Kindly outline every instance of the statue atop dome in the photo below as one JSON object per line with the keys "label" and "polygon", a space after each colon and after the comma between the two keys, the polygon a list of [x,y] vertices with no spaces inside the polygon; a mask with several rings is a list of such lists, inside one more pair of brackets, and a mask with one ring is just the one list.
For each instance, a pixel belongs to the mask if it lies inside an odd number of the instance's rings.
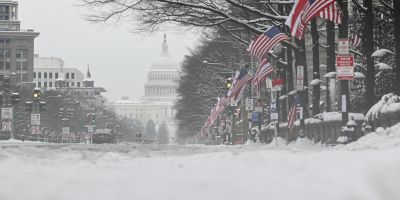
{"label": "statue atop dome", "polygon": [[161,55],[169,55],[168,50],[168,45],[166,39],[166,34],[164,34],[164,40],[162,46],[162,51]]}

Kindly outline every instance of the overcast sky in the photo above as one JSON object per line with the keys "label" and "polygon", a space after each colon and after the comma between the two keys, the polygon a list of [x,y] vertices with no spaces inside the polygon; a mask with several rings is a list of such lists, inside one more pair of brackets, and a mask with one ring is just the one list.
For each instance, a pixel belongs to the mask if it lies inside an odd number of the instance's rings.
{"label": "overcast sky", "polygon": [[[35,40],[35,52],[41,56],[48,57],[52,56],[62,58],[65,62],[67,67],[76,67],[86,73],[86,67],[89,63],[96,86],[102,86],[109,91],[104,95],[111,100],[117,100],[124,96],[128,96],[136,100],[144,95],[144,87],[143,85],[146,80],[146,75],[152,62],[160,52],[164,32],[157,33],[151,36],[144,36],[131,33],[127,24],[116,26],[107,26],[103,24],[91,24],[83,19],[83,10],[73,6],[78,4],[78,0],[18,0],[19,4],[19,17],[23,29],[33,29],[38,32],[40,32],[40,36]],[[167,38],[169,45],[170,54],[178,61],[182,61],[183,57],[194,44],[195,42],[194,36],[189,34],[182,35],[172,32],[167,32]]]}

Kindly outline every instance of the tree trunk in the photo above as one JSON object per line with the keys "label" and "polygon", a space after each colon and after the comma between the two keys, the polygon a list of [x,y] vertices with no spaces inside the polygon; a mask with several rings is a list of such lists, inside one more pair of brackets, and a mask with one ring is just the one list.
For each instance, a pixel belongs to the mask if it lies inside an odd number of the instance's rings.
{"label": "tree trunk", "polygon": [[[317,19],[313,19],[311,22],[311,31],[312,41],[313,47],[312,45],[313,57],[313,79],[320,79],[320,71],[319,66],[320,62],[319,55],[319,36],[317,28]],[[320,86],[319,84],[313,86],[313,115],[320,113]]]}
{"label": "tree trunk", "polygon": [[[327,46],[326,50],[327,58],[327,73],[336,71],[335,66],[335,25],[334,23],[330,21],[326,21],[327,37]],[[330,97],[329,90],[327,90],[326,93],[327,97],[326,98],[326,111],[329,112],[335,109],[331,106],[332,102],[331,101],[332,98],[336,98],[334,97]],[[327,79],[327,83],[329,82]],[[335,86],[331,86],[329,87],[333,87]]]}
{"label": "tree trunk", "polygon": [[[393,0],[394,8],[394,23],[395,33],[394,31],[395,37],[395,54],[396,52],[395,58],[396,64],[395,71],[395,75],[397,82],[400,81],[400,1],[398,0]],[[395,91],[397,95],[400,95],[400,87],[397,86]]]}
{"label": "tree trunk", "polygon": [[[375,103],[375,71],[374,64],[373,60],[371,56],[374,50],[373,37],[373,13],[372,0],[364,0],[364,5],[367,9],[366,13],[365,24],[364,36],[363,45],[364,54],[366,57],[367,64],[366,81],[366,106],[367,106],[366,110],[369,110]],[[395,0],[393,1],[397,1],[399,0]]]}

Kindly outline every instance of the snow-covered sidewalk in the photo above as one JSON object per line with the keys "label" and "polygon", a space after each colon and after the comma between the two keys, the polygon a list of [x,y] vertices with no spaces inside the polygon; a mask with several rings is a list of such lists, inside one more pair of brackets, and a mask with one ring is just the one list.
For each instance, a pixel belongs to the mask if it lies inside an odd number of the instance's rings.
{"label": "snow-covered sidewalk", "polygon": [[[347,146],[327,147],[311,144],[307,141],[299,141],[295,144],[274,146],[275,144],[266,145],[220,146],[139,146],[134,149],[122,147],[110,151],[103,151],[94,146],[84,149],[85,146],[54,148],[48,148],[41,146],[32,146],[0,148],[0,200],[17,200],[49,200],[94,199],[98,200],[121,199],[137,199],[150,200],[169,199],[173,200],[238,199],[255,200],[259,199],[334,200],[396,200],[400,199],[400,145],[392,140],[400,141],[400,131],[396,127],[391,130],[387,130],[368,136],[364,139]],[[377,138],[382,138],[377,143]]]}

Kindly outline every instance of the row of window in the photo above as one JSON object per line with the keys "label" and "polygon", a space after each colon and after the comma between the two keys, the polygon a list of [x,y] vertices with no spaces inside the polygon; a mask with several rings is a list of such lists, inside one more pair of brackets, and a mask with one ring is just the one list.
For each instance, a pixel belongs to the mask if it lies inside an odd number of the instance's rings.
{"label": "row of window", "polygon": [[[28,50],[26,49],[16,49],[16,58],[19,59],[27,59],[28,57]],[[11,58],[11,49],[0,49],[0,58]]]}
{"label": "row of window", "polygon": [[[16,70],[24,70],[24,71],[28,70],[28,62],[26,61],[17,61],[16,64]],[[0,60],[0,69],[5,70],[10,70],[11,62],[9,61]]]}
{"label": "row of window", "polygon": [[[49,78],[47,79],[53,79],[53,73],[51,72],[43,72],[43,78],[45,79]],[[66,73],[66,74],[65,78],[68,79],[75,79],[75,73]],[[34,72],[33,75],[34,78],[37,78],[41,79],[42,77],[42,72]],[[58,71],[57,73],[56,71],[54,74],[54,79],[58,79],[59,75]]]}
{"label": "row of window", "polygon": [[[12,40],[15,41],[12,43],[16,44],[21,45],[27,45],[32,43],[33,41],[34,40],[24,39],[16,39]],[[4,38],[0,38],[0,44],[9,44],[11,43],[11,39]],[[0,29],[3,30],[9,29],[9,26],[5,27],[0,26]]]}
{"label": "row of window", "polygon": [[[43,88],[51,87],[50,88],[56,85],[54,84],[56,83],[51,82],[48,82],[44,81],[42,86],[42,82],[40,81],[39,80],[36,84],[36,87],[40,88],[44,87]],[[75,87],[75,82],[66,82],[66,86],[68,87],[72,86],[70,87]],[[76,82],[76,87],[80,88],[81,86],[81,82]]]}
{"label": "row of window", "polygon": [[178,76],[176,75],[171,74],[167,75],[156,75],[150,74],[148,78],[150,82],[151,81],[174,81],[178,79]]}

